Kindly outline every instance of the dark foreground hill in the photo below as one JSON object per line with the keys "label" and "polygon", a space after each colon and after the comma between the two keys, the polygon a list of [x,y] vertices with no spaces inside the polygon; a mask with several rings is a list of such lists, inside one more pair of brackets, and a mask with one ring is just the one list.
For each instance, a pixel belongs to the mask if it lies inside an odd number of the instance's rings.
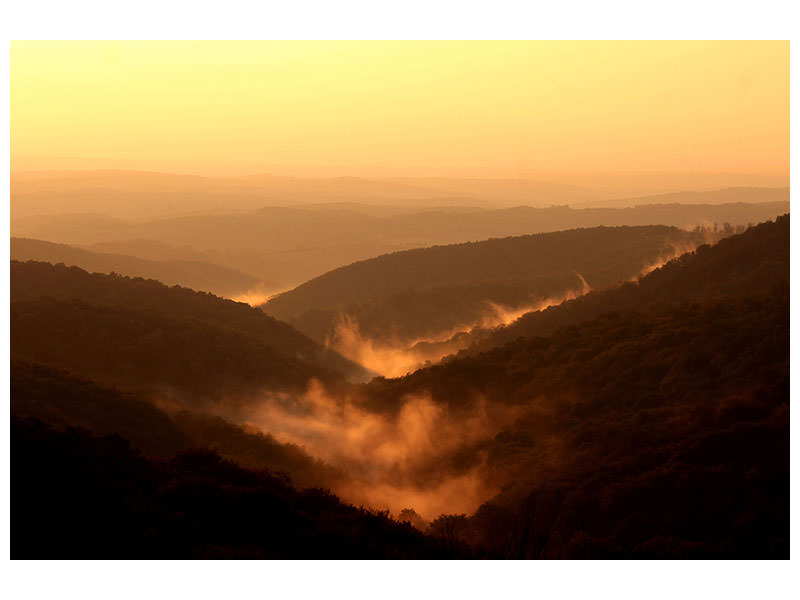
{"label": "dark foreground hill", "polygon": [[418,338],[439,335],[456,327],[476,324],[492,312],[491,304],[514,308],[584,289],[586,284],[595,289],[601,289],[638,276],[653,265],[679,253],[692,249],[704,241],[704,233],[683,231],[673,227],[649,226],[581,229],[411,250],[384,255],[336,269],[272,299],[263,306],[266,312],[289,322],[319,342],[323,342],[333,334],[342,314],[355,318],[362,333],[370,337],[399,339],[408,342]]}
{"label": "dark foreground hill", "polygon": [[165,412],[133,392],[114,387],[110,388],[62,370],[12,359],[11,366],[11,414],[16,417],[36,419],[59,431],[75,426],[98,436],[119,435],[128,441],[133,448],[150,458],[167,459],[180,452],[199,448],[212,450],[246,468],[261,470],[265,469],[288,478],[297,487],[330,487],[343,478],[342,473],[308,455],[303,449],[291,444],[281,444],[268,434],[249,432],[216,416],[182,410]]}
{"label": "dark foreground hill", "polygon": [[[133,378],[140,359],[179,377],[183,377],[201,387],[219,372],[237,372],[243,377],[260,370],[259,361],[266,361],[260,377],[292,378],[294,373],[303,378],[329,371],[339,371],[346,375],[361,372],[361,368],[330,350],[322,348],[287,324],[279,321],[250,306],[177,286],[168,287],[157,281],[116,275],[90,274],[79,268],[44,263],[11,261],[11,283],[12,319],[17,319],[17,326],[12,328],[12,354],[19,351],[34,360],[47,360],[46,356],[59,354],[71,363],[56,363],[80,371],[83,366],[96,373],[107,367],[101,361],[113,361],[117,369],[127,369]],[[155,373],[142,373],[142,383],[163,383],[154,379]],[[269,367],[274,362],[282,367]],[[98,362],[92,365],[92,355]]]}
{"label": "dark foreground hill", "polygon": [[12,512],[11,557],[15,559],[297,559],[456,558],[458,553],[404,523],[394,522],[385,514],[345,505],[327,490],[313,489],[298,491],[270,472],[246,470],[212,452],[201,450],[183,452],[168,460],[145,459],[118,436],[97,438],[81,430],[52,431],[36,421],[12,419],[11,500]]}
{"label": "dark foreground hill", "polygon": [[95,252],[66,245],[25,238],[11,238],[11,259],[23,262],[32,260],[79,267],[90,272],[109,273],[113,272],[126,276],[157,280],[169,286],[178,285],[196,290],[205,291],[221,296],[230,297],[241,295],[256,287],[261,282],[252,276],[220,265],[194,260],[150,260],[122,254]]}
{"label": "dark foreground hill", "polygon": [[328,490],[344,476],[293,445],[277,443],[270,435],[249,433],[217,417],[188,412],[166,413],[129,392],[106,387],[42,365],[11,361],[11,501],[12,519],[11,552],[14,559],[64,559],[311,558],[453,558],[469,556],[469,549],[452,545],[389,518],[386,513],[346,505]]}

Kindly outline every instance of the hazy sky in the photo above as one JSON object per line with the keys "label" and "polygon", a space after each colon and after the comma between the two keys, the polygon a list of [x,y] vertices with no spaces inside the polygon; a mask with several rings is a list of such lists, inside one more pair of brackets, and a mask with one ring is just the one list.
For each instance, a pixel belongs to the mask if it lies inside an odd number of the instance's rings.
{"label": "hazy sky", "polygon": [[11,152],[13,169],[88,168],[140,168],[214,174],[241,174],[266,171],[297,174],[381,174],[414,175],[460,170],[462,174],[623,171],[672,171],[789,174],[789,42],[151,42],[11,42]]}

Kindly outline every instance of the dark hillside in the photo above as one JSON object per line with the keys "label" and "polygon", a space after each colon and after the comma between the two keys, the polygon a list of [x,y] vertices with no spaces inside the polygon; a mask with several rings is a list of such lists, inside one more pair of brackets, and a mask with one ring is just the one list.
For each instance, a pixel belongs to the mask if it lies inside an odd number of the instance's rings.
{"label": "dark hillside", "polygon": [[265,308],[277,314],[294,314],[307,309],[344,306],[349,303],[375,299],[410,288],[420,289],[457,284],[471,284],[489,281],[514,281],[573,270],[579,271],[592,286],[605,287],[630,276],[631,266],[619,264],[625,259],[640,269],[677,245],[691,245],[703,241],[697,235],[674,228],[656,226],[582,229],[411,250],[384,255],[333,270],[269,301]]}
{"label": "dark hillside", "polygon": [[332,335],[342,312],[356,319],[362,332],[371,337],[382,338],[392,337],[409,342],[418,338],[439,335],[456,327],[475,325],[492,313],[491,303],[516,308],[582,290],[585,282],[594,289],[602,289],[638,276],[651,266],[702,243],[705,235],[661,226],[582,229],[412,250],[384,255],[334,270],[270,300],[264,307],[265,311],[291,323],[321,343]]}
{"label": "dark hillside", "polygon": [[502,345],[521,336],[546,335],[560,327],[588,320],[607,312],[624,309],[646,309],[651,306],[686,303],[729,297],[744,297],[763,292],[769,292],[773,287],[789,285],[789,215],[750,228],[742,234],[723,239],[713,246],[705,245],[670,262],[639,280],[613,289],[597,291],[543,311],[526,314],[513,324],[500,328],[462,353],[468,354]]}
{"label": "dark hillside", "polygon": [[645,313],[622,311],[562,329],[547,337],[523,338],[491,351],[426,369],[398,380],[377,380],[363,388],[362,404],[380,412],[396,412],[409,395],[426,391],[453,414],[469,410],[476,398],[515,407],[519,416],[481,447],[488,455],[488,483],[503,487],[503,493],[483,506],[471,519],[435,522],[457,538],[500,558],[602,558],[625,557],[662,558],[788,558],[789,490],[789,317],[788,288],[778,289],[747,299],[694,304]]}
{"label": "dark hillside", "polygon": [[250,306],[178,286],[168,287],[158,281],[124,277],[114,274],[91,274],[79,268],[36,262],[23,263],[12,260],[10,293],[12,302],[35,300],[47,297],[58,299],[75,299],[97,306],[117,306],[160,315],[168,319],[188,320],[193,319],[213,327],[250,338],[266,348],[295,360],[348,374],[362,372],[359,367],[330,350],[322,348],[287,324],[279,321]]}
{"label": "dark hillside", "polygon": [[303,391],[312,377],[334,381],[333,373],[278,352],[255,339],[192,317],[174,318],[151,311],[142,311],[120,306],[94,305],[75,299],[42,298],[38,300],[13,302],[11,306],[11,352],[13,357],[62,367],[108,383],[150,390],[163,389],[167,395],[174,395],[190,403],[224,399],[237,403],[239,396],[262,389]]}
{"label": "dark hillside", "polygon": [[316,489],[296,491],[284,480],[268,472],[246,470],[209,451],[185,451],[166,461],[144,459],[119,436],[97,438],[81,430],[54,431],[33,420],[12,419],[11,502],[13,513],[11,556],[15,559],[227,559],[317,559],[456,558],[460,554],[408,525],[389,519],[385,514],[345,505],[327,490]]}
{"label": "dark hillside", "polygon": [[11,414],[16,417],[37,419],[51,427],[61,430],[76,426],[99,436],[117,434],[146,456],[154,458],[169,458],[178,452],[199,448],[212,450],[244,467],[259,470],[264,469],[287,476],[296,487],[329,487],[344,476],[329,466],[311,457],[299,447],[289,444],[281,444],[268,434],[250,433],[218,417],[183,411],[166,413],[131,392],[103,386],[65,371],[12,359],[11,368]]}
{"label": "dark hillside", "polygon": [[[395,380],[377,379],[360,389],[362,407],[385,414],[397,413],[410,396],[426,393],[451,414],[468,413],[479,400],[513,408],[517,417],[479,447],[487,458],[487,482],[504,490],[470,517],[444,516],[430,526],[442,536],[468,542],[496,557],[515,558],[787,558],[789,554],[789,353],[788,216],[684,256],[635,284],[588,296],[539,314],[539,328],[525,331],[516,324],[514,340],[484,352],[462,356]],[[548,315],[568,314],[560,323]]]}

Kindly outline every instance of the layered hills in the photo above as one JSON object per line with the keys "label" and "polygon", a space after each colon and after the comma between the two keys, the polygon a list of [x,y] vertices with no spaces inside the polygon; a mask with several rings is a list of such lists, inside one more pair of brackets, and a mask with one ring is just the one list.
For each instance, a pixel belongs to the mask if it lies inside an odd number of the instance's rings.
{"label": "layered hills", "polygon": [[[486,244],[510,244],[502,261],[484,264],[473,254],[463,262],[482,277],[492,273],[512,280],[538,261],[559,273],[576,261],[599,282],[592,291],[485,333],[463,354],[395,379],[376,378],[362,385],[344,384],[333,370],[348,363],[287,325],[245,305],[152,281],[91,273],[62,265],[11,262],[13,502],[20,507],[15,556],[41,555],[28,540],[75,535],[75,516],[84,521],[80,556],[120,556],[292,557],[691,558],[786,558],[789,554],[789,216],[702,244],[629,283],[622,274],[642,249],[674,241],[671,228],[608,228],[560,233],[562,252],[526,252],[512,240],[492,240]],[[412,271],[460,286],[470,274],[439,258],[419,261]],[[169,404],[151,391],[159,385],[204,402]],[[348,502],[388,508],[392,513],[358,510],[326,492],[306,486],[328,486]],[[396,266],[395,276],[376,281],[380,294],[403,282],[404,270]],[[230,395],[242,403],[226,422],[217,414]],[[43,499],[57,495],[66,501],[45,511]],[[292,534],[294,542],[278,547],[271,541]],[[97,525],[108,520],[122,524],[112,532]],[[701,232],[677,232],[694,243]]]}
{"label": "layered hills", "polygon": [[269,284],[264,284],[254,277],[226,267],[198,260],[155,259],[151,260],[123,254],[92,251],[67,245],[26,238],[12,238],[10,247],[11,259],[22,262],[37,261],[79,267],[89,272],[116,273],[126,276],[157,280],[169,286],[176,285],[201,291],[206,291],[222,297],[231,297],[244,295],[258,286],[266,288]]}

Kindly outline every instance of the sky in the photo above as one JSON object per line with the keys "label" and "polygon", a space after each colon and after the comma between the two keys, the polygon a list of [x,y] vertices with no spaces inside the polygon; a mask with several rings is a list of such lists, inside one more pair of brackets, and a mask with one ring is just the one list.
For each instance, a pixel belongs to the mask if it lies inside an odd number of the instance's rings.
{"label": "sky", "polygon": [[361,42],[17,41],[11,43],[11,170],[125,168],[217,175],[236,175],[260,172],[299,175],[489,175],[639,171],[789,175],[789,42],[571,42],[483,41],[461,42]]}

